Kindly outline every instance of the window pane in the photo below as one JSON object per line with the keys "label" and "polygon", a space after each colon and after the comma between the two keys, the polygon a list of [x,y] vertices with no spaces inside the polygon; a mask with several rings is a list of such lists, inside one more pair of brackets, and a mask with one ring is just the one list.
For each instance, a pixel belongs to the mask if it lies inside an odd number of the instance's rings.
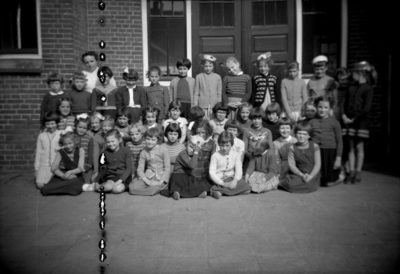
{"label": "window pane", "polygon": [[169,56],[168,61],[169,71],[170,75],[178,75],[178,72],[175,66],[177,60],[185,56],[186,56],[186,35],[185,18],[168,18],[169,25],[169,29],[168,34],[169,34],[168,43],[168,54]]}
{"label": "window pane", "polygon": [[287,2],[285,1],[278,1],[276,2],[277,14],[277,24],[280,25],[286,25],[288,21],[287,18]]}
{"label": "window pane", "polygon": [[271,1],[273,2],[265,2],[264,5],[265,21],[265,25],[275,25],[276,23],[275,16],[276,18],[275,5],[275,1]]}
{"label": "window pane", "polygon": [[341,13],[340,8],[340,1],[329,1],[309,0],[305,1],[303,0],[304,7],[307,8],[303,12],[303,29],[308,30],[303,32],[303,58],[302,63],[303,69],[303,73],[312,73],[313,71],[310,61],[313,58],[318,55],[323,54],[327,56],[329,60],[329,69],[335,69],[337,66],[337,56],[340,56],[340,16]]}
{"label": "window pane", "polygon": [[[37,43],[36,12],[36,8],[35,1],[22,1],[21,6],[21,44],[23,49],[37,49]],[[33,52],[38,53],[37,50],[33,50]]]}
{"label": "window pane", "polygon": [[263,7],[263,3],[261,2],[253,2],[252,7],[253,25],[254,26],[263,26],[264,24],[264,18]]}
{"label": "window pane", "polygon": [[174,1],[173,5],[174,11],[174,16],[179,17],[183,17],[184,15],[184,2],[182,1]]}
{"label": "window pane", "polygon": [[200,26],[203,27],[207,27],[211,26],[211,4],[201,3],[200,4]]}
{"label": "window pane", "polygon": [[222,27],[222,23],[223,17],[222,19],[223,13],[222,8],[222,4],[213,4],[212,17],[212,26],[215,27]]}
{"label": "window pane", "polygon": [[165,16],[172,16],[172,1],[162,1],[162,15]]}
{"label": "window pane", "polygon": [[235,25],[234,20],[235,22],[234,13],[234,4],[232,3],[227,3],[225,4],[224,5],[224,26],[229,27],[234,27]]}
{"label": "window pane", "polygon": [[161,14],[161,5],[160,1],[150,1],[150,16],[160,16]]}
{"label": "window pane", "polygon": [[167,54],[168,48],[167,26],[165,18],[150,18],[149,31],[150,40],[149,47],[150,64],[160,66],[162,71],[162,75],[166,75]]}

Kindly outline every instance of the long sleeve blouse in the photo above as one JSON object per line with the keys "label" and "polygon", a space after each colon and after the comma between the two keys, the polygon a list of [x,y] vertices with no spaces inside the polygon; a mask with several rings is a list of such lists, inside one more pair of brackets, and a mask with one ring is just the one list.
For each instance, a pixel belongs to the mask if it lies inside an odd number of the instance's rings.
{"label": "long sleeve blouse", "polygon": [[140,154],[139,160],[139,164],[137,172],[140,179],[146,177],[153,180],[158,180],[156,181],[162,180],[165,182],[169,182],[170,170],[170,159],[168,151],[166,148],[160,145],[157,145],[151,149],[147,148],[148,147],[144,148]]}
{"label": "long sleeve blouse", "polygon": [[241,156],[236,152],[231,149],[227,155],[223,155],[220,151],[213,154],[211,157],[209,172],[210,177],[215,184],[220,185],[224,185],[224,179],[231,177],[239,181],[242,178],[243,174]]}

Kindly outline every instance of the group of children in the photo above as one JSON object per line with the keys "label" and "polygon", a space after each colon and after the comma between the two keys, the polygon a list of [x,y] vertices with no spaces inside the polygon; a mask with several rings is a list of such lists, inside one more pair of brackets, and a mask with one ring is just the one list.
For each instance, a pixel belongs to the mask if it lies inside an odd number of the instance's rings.
{"label": "group of children", "polygon": [[[328,61],[325,56],[318,56],[313,60],[314,76],[308,83],[298,77],[299,63],[291,60],[287,65],[287,77],[281,81],[280,96],[277,92],[277,77],[270,74],[272,60],[270,52],[258,56],[257,62],[260,74],[252,78],[241,71],[239,62],[232,56],[224,63],[230,74],[223,79],[214,72],[216,57],[205,54],[202,59],[203,72],[194,79],[186,75],[192,66],[190,60],[183,58],[176,63],[180,75],[172,80],[169,88],[160,85],[161,69],[155,65],[150,68],[147,75],[151,85],[145,88],[136,85],[140,75],[134,70],[126,68],[122,75],[126,85],[118,88],[111,84],[113,73],[109,67],[97,68],[98,82],[91,90],[86,89],[87,73],[78,72],[73,75],[71,92],[61,91],[63,80],[59,74],[50,75],[48,82],[52,89],[44,98],[41,108],[42,132],[38,136],[35,165],[35,183],[43,195],[69,194],[77,195],[84,191],[101,191],[119,193],[127,191],[134,195],[162,195],[176,199],[194,197],[204,198],[208,195],[218,199],[223,195],[233,195],[266,192],[280,187],[290,192],[299,193],[313,192],[320,186],[334,186],[345,179],[345,183],[360,183],[364,153],[363,142],[368,136],[368,113],[371,107],[376,73],[372,65],[366,62],[356,63],[350,72],[344,68],[337,71],[337,81],[326,75]],[[98,60],[94,52],[83,54],[82,58],[90,71],[90,60]],[[343,142],[342,136],[348,136],[348,142]],[[347,151],[348,157],[342,157],[343,151]]]}

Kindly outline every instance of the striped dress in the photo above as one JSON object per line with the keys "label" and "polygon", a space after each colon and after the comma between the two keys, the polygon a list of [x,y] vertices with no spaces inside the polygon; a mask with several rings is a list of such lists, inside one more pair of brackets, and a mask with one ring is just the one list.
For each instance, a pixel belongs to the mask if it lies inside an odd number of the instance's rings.
{"label": "striped dress", "polygon": [[170,157],[171,168],[170,169],[171,173],[173,171],[177,156],[179,155],[179,153],[185,149],[185,145],[178,142],[175,142],[175,143],[171,145],[167,143],[162,144],[167,150]]}
{"label": "striped dress", "polygon": [[58,124],[58,129],[61,130],[65,130],[67,126],[70,126],[72,130],[73,129],[75,128],[75,116],[72,116],[72,115],[65,118],[60,117],[60,122]]}
{"label": "striped dress", "polygon": [[141,152],[146,146],[145,138],[143,136],[142,139],[137,142],[131,141],[127,142],[126,145],[130,150],[132,155],[132,176],[133,178],[137,177],[137,170],[139,162],[139,157]]}

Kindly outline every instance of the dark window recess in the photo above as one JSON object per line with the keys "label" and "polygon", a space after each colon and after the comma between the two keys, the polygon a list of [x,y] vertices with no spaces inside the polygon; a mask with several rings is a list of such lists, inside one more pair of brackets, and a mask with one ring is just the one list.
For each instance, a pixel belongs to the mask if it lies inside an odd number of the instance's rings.
{"label": "dark window recess", "polygon": [[199,5],[200,7],[200,27],[235,27],[234,6],[234,1],[232,0],[231,1],[227,0],[223,1],[219,0],[220,1],[214,0],[202,0]]}
{"label": "dark window recess", "polygon": [[36,0],[14,0],[12,1],[2,1],[2,6],[0,10],[0,54],[38,54],[37,22],[36,7]]}
{"label": "dark window recess", "polygon": [[170,77],[178,75],[178,72],[175,65],[177,60],[186,56],[186,29],[185,6],[184,1],[148,1],[149,13],[149,26],[148,30],[149,36],[149,62],[150,66],[160,66],[162,73],[161,77]]}
{"label": "dark window recess", "polygon": [[260,0],[258,1],[253,1],[252,6],[252,10],[253,26],[267,26],[284,25],[288,25],[287,4],[287,0],[279,0],[275,1],[271,0]]}
{"label": "dark window recess", "polygon": [[318,55],[326,55],[329,61],[328,68],[328,73],[335,70],[338,68],[340,52],[341,14],[341,1],[336,1],[302,0],[303,10],[303,53],[302,62],[303,74],[313,74],[313,68],[311,62],[314,57]]}

